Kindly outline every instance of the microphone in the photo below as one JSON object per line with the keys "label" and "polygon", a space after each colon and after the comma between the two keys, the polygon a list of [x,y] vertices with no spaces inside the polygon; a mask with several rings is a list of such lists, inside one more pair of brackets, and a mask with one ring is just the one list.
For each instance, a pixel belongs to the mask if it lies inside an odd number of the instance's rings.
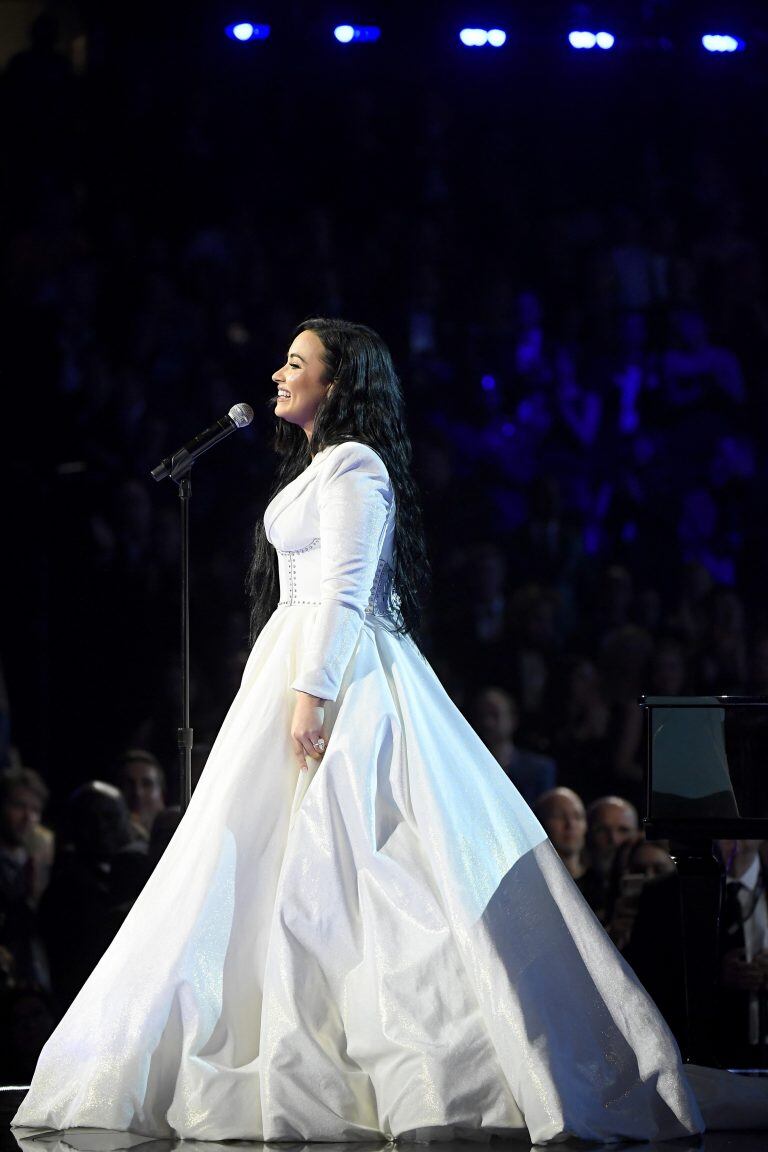
{"label": "microphone", "polygon": [[152,476],[157,482],[169,476],[174,480],[179,475],[186,472],[200,455],[224,439],[237,429],[249,425],[253,419],[253,409],[246,403],[238,403],[232,407],[228,413],[185,445],[174,454],[162,460],[160,464],[151,470]]}

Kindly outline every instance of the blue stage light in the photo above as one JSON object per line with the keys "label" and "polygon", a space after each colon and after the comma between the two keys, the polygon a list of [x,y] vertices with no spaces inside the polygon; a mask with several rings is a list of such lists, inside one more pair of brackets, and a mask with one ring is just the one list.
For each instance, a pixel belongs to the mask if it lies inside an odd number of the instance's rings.
{"label": "blue stage light", "polygon": [[459,36],[462,43],[467,47],[480,47],[485,45],[488,40],[488,31],[477,28],[465,28],[460,31]]}
{"label": "blue stage light", "polygon": [[225,27],[225,33],[230,38],[242,42],[247,42],[253,40],[263,40],[268,38],[270,34],[270,25],[255,25],[249,22],[240,22]]}
{"label": "blue stage light", "polygon": [[481,379],[481,386],[484,391],[493,391],[496,387],[496,382],[494,377],[490,375],[484,375]]}
{"label": "blue stage light", "polygon": [[501,29],[464,28],[459,33],[459,38],[463,45],[471,48],[489,46],[496,48],[502,47],[507,42],[507,33]]}
{"label": "blue stage light", "polygon": [[615,46],[615,37],[612,33],[605,31],[601,31],[596,33],[584,30],[576,30],[568,33],[568,39],[571,46],[575,49],[592,49],[597,47],[603,50],[609,50]]}
{"label": "blue stage light", "polygon": [[716,53],[730,53],[745,49],[745,41],[731,35],[717,34],[704,34],[701,39],[703,47],[709,52]]}
{"label": "blue stage light", "polygon": [[571,31],[568,36],[569,42],[574,49],[590,49],[594,47],[596,43],[596,37],[594,33],[583,31]]}
{"label": "blue stage light", "polygon": [[489,46],[496,48],[502,47],[507,42],[507,34],[503,29],[495,28],[490,30],[478,28],[464,28],[459,33],[459,38],[463,45],[471,48]]}
{"label": "blue stage light", "polygon": [[381,30],[378,26],[363,26],[339,25],[334,30],[334,37],[341,43],[345,44],[355,42],[375,42],[380,38]]}

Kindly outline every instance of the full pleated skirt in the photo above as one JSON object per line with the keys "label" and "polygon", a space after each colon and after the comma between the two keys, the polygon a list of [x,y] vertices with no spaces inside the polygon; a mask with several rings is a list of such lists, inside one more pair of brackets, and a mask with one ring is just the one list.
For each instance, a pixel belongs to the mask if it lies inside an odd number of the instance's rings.
{"label": "full pleated skirt", "polygon": [[702,1130],[701,1115],[681,1068],[676,1044],[655,1007],[586,905],[529,808],[448,696],[413,641],[366,621],[336,702],[326,706],[327,749],[321,762],[299,773],[289,736],[299,656],[314,615],[312,606],[278,607],[250,654],[240,687],[177,833],[113,942],[48,1042],[14,1124],[34,1128],[94,1127],[197,1139],[358,1141],[395,1138],[425,1140],[499,1134],[543,1142],[573,1136],[596,1140],[672,1138]]}

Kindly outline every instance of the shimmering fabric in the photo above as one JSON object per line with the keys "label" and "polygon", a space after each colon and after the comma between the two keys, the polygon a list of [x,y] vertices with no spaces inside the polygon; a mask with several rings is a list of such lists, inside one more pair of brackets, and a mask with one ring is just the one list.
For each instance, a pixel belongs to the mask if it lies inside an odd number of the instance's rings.
{"label": "shimmering fabric", "polygon": [[[666,1138],[701,1130],[701,1117],[681,1071],[676,1046],[656,1010],[586,906],[530,810],[450,699],[412,640],[393,633],[387,562],[391,560],[395,504],[385,468],[372,449],[350,443],[328,449],[271,503],[264,518],[269,537],[281,553],[281,603],[253,647],[238,691],[181,826],[116,938],[47,1045],[14,1124],[62,1129],[82,1125],[201,1139],[363,1140],[517,1134],[540,1143],[572,1135],[589,1139]],[[298,773],[288,732],[299,686],[326,699],[327,748],[319,765]]]}

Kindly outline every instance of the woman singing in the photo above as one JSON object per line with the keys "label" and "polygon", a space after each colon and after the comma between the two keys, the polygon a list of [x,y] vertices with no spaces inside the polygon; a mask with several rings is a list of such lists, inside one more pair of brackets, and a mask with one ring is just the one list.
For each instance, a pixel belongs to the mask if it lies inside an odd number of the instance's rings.
{"label": "woman singing", "polygon": [[259,527],[251,573],[253,644],[242,681],[180,827],[120,931],[47,1044],[15,1125],[62,1129],[85,1126],[203,1139],[358,1141],[518,1135],[537,1143],[570,1136],[599,1141],[673,1138],[704,1127],[673,1040],[658,1012],[585,903],[535,817],[443,688],[415,642],[426,562],[400,387],[387,347],[369,327],[318,318],[300,325],[275,376],[276,448],[281,460],[274,491]]}

